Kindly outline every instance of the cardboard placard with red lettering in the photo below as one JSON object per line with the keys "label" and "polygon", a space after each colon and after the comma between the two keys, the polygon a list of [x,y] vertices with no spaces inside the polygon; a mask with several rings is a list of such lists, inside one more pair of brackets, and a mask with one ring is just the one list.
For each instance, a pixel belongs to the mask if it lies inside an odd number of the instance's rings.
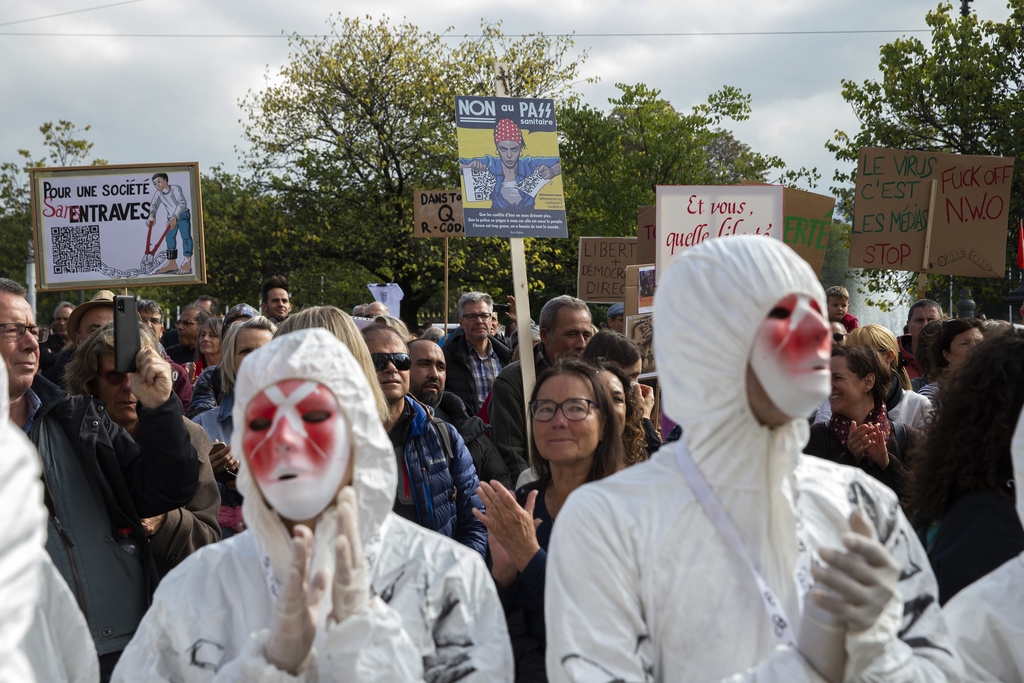
{"label": "cardboard placard with red lettering", "polygon": [[656,207],[640,205],[638,209],[638,250],[637,263],[654,263],[656,259],[657,246],[656,229]]}
{"label": "cardboard placard with red lettering", "polygon": [[205,256],[199,164],[184,163],[88,166],[60,168],[35,168],[30,171],[31,199],[38,290],[107,289],[161,285],[192,285],[206,282]]}
{"label": "cardboard placard with red lettering", "polygon": [[[859,152],[853,226],[851,236],[850,266],[922,272],[973,277],[1005,277],[1009,203],[1014,160],[1007,157],[976,156],[863,147]],[[932,180],[936,187],[930,242],[927,237]]]}
{"label": "cardboard placard with red lettering", "polygon": [[779,185],[736,185],[732,186],[657,186],[656,191],[656,217],[658,246],[656,263],[659,276],[671,262],[685,250],[706,240],[742,234],[757,234],[782,241],[783,229],[783,187]]}
{"label": "cardboard placard with red lettering", "polygon": [[626,267],[636,263],[637,247],[637,237],[579,237],[578,282],[577,298],[590,303],[620,303],[625,301]]}
{"label": "cardboard placard with red lettering", "polygon": [[439,237],[465,237],[463,218],[462,197],[460,190],[438,191],[416,190],[414,194],[414,237],[420,238]]}

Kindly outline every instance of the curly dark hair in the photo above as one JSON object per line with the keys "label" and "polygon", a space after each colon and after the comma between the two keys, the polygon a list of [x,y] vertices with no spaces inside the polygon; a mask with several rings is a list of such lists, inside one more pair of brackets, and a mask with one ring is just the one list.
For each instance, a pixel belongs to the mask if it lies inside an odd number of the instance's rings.
{"label": "curly dark hair", "polygon": [[1024,401],[1024,332],[1012,329],[982,342],[962,365],[946,373],[941,403],[937,404],[932,424],[914,446],[908,459],[912,463],[907,508],[917,521],[926,522],[941,519],[961,495],[968,492],[995,491],[1006,493],[1006,483],[1014,478],[1010,444]]}
{"label": "curly dark hair", "polygon": [[872,397],[876,406],[880,403],[884,403],[892,382],[892,371],[877,351],[870,347],[858,345],[844,345],[833,347],[831,357],[845,357],[849,370],[862,379],[871,374],[875,379],[871,392]]}
{"label": "curly dark hair", "polygon": [[[595,481],[611,475],[623,468],[624,456],[622,441],[617,432],[615,415],[611,406],[611,399],[594,366],[582,360],[574,358],[565,358],[557,361],[539,376],[531,393],[530,404],[535,401],[543,384],[551,378],[561,375],[574,375],[584,380],[591,387],[603,425],[601,437],[595,452],[587,482]],[[549,463],[538,451],[535,439],[535,432],[531,430],[530,451],[530,463],[539,480],[539,485],[542,490],[551,484],[552,477]]]}
{"label": "curly dark hair", "polygon": [[959,335],[972,329],[977,329],[984,334],[985,328],[985,322],[977,318],[956,318],[942,321],[937,339],[932,340],[928,347],[928,364],[934,373],[941,376],[950,365],[944,354],[950,351],[953,340]]}
{"label": "curly dark hair", "polygon": [[623,387],[625,399],[625,423],[622,437],[624,453],[624,463],[627,467],[647,460],[649,457],[646,451],[646,436],[643,425],[643,405],[639,389],[635,386],[623,368],[617,364],[606,359],[591,361],[599,371],[606,371],[612,373],[619,381]]}
{"label": "curly dark hair", "polygon": [[916,346],[913,350],[917,364],[923,375],[929,382],[935,381],[941,373],[941,369],[933,367],[931,361],[932,355],[931,346],[938,345],[943,321],[937,320],[926,324],[917,335]]}

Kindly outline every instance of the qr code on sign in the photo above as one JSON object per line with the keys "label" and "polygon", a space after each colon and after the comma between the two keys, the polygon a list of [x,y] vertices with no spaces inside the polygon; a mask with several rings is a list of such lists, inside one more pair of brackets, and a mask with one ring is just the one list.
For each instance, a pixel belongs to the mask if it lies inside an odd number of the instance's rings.
{"label": "qr code on sign", "polygon": [[51,234],[53,273],[57,275],[99,271],[102,266],[99,224],[88,226],[68,226],[51,228]]}
{"label": "qr code on sign", "polygon": [[489,201],[497,183],[497,178],[487,170],[478,171],[468,168],[464,168],[463,173],[465,185],[466,201],[473,202],[480,202]]}

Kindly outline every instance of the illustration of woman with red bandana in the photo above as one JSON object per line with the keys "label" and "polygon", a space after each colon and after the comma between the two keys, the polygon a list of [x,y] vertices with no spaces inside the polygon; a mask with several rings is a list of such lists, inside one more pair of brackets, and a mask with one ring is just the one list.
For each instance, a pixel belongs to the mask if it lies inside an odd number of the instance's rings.
{"label": "illustration of woman with red bandana", "polygon": [[483,185],[490,188],[491,209],[518,210],[531,210],[535,208],[535,199],[540,189],[561,172],[559,157],[539,157],[521,156],[526,144],[519,126],[510,119],[502,119],[495,125],[494,138],[497,156],[488,155],[478,159],[460,159],[461,168],[472,172],[475,186]]}

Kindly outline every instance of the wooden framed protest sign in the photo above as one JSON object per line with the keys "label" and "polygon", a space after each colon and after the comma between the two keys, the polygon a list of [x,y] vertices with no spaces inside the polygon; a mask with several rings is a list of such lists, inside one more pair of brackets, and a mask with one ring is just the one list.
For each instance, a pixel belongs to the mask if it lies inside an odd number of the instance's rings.
{"label": "wooden framed protest sign", "polygon": [[1006,273],[1006,240],[1009,227],[1010,196],[1014,164],[1014,158],[966,155],[879,148],[861,148],[858,155],[857,179],[849,265],[853,267],[900,270],[971,277],[1004,278]]}
{"label": "wooden framed protest sign", "polygon": [[456,96],[456,122],[466,236],[517,238],[523,237],[564,238],[568,237],[554,105],[551,99],[526,99],[506,97],[480,97]]}
{"label": "wooden framed protest sign", "polygon": [[199,167],[197,163],[158,164],[94,166],[31,169],[30,175],[32,211],[38,290],[61,290],[206,283]]}

